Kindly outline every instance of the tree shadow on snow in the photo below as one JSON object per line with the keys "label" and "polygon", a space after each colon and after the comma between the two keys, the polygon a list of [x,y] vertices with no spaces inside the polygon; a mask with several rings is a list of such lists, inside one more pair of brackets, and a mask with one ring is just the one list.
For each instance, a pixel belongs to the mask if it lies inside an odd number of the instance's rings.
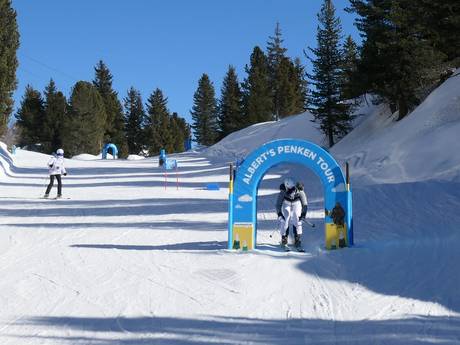
{"label": "tree shadow on snow", "polygon": [[[306,273],[316,275],[324,279],[345,281],[360,285],[385,296],[396,296],[439,304],[452,311],[460,312],[460,296],[458,289],[460,282],[457,265],[460,261],[460,252],[458,248],[460,241],[460,234],[457,229],[460,222],[459,206],[460,202],[460,184],[448,182],[431,182],[376,185],[365,188],[354,188],[354,222],[355,246],[334,251],[324,251],[299,264],[299,268]],[[315,238],[308,232],[304,237],[325,246],[322,233],[316,233]],[[442,204],[442,210],[433,206]],[[419,217],[420,213],[428,217]]]}
{"label": "tree shadow on snow", "polygon": [[135,245],[113,244],[74,244],[69,247],[76,248],[103,249],[132,250],[137,251],[152,251],[156,250],[177,251],[214,251],[219,250],[226,249],[227,245],[227,242],[219,241],[203,241],[199,242],[177,243],[172,244],[158,245]]}
{"label": "tree shadow on snow", "polygon": [[[405,319],[347,321],[338,321],[319,319],[264,319],[237,317],[184,318],[162,317],[94,317],[44,316],[25,319],[15,323],[29,328],[31,333],[11,334],[6,336],[15,338],[41,342],[52,341],[64,344],[92,344],[101,345],[118,344],[122,345],[159,344],[175,345],[184,344],[206,344],[210,343],[229,344],[262,344],[266,345],[285,344],[346,344],[355,345],[362,344],[411,345],[426,343],[458,344],[460,340],[460,317],[414,317]],[[61,333],[66,335],[52,335]]]}

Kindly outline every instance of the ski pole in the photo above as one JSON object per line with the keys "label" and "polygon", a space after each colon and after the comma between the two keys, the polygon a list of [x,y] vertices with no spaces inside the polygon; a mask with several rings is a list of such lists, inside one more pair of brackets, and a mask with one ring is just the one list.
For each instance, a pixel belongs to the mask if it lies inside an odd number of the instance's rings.
{"label": "ski pole", "polygon": [[270,238],[273,238],[273,234],[278,231],[279,231],[280,225],[280,221],[278,218],[278,227],[273,230],[270,235]]}
{"label": "ski pole", "polygon": [[315,224],[311,222],[306,219],[304,219],[302,220],[313,228],[315,227]]}

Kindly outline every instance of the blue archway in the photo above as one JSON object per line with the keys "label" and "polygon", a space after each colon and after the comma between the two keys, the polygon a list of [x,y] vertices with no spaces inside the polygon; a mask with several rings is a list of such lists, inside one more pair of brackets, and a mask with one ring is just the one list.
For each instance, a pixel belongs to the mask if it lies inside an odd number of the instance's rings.
{"label": "blue archway", "polygon": [[[239,167],[230,174],[228,248],[233,249],[235,239],[239,242],[243,239],[247,242],[248,249],[254,248],[256,243],[257,225],[257,191],[262,178],[269,169],[281,163],[293,163],[300,164],[312,170],[321,180],[323,186],[325,209],[332,210],[338,201],[345,210],[346,234],[347,245],[353,245],[353,225],[352,218],[351,189],[339,165],[329,153],[317,145],[308,141],[293,139],[281,139],[267,143],[250,153]],[[325,233],[327,238],[331,231],[336,231],[332,220],[329,216],[325,216]]]}
{"label": "blue archway", "polygon": [[107,159],[107,154],[109,149],[113,150],[112,151],[112,155],[114,159],[117,159],[118,157],[118,150],[115,144],[111,143],[107,143],[103,148],[102,155],[102,159]]}

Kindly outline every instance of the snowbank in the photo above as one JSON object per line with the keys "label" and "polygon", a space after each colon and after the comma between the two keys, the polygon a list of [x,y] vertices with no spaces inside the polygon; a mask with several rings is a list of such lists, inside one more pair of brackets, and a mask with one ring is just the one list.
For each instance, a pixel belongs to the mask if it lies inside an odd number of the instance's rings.
{"label": "snowbank", "polygon": [[396,121],[397,114],[391,114],[388,108],[382,106],[370,108],[370,112],[360,125],[332,148],[331,152],[339,158],[350,162],[352,170],[352,176],[364,177],[375,182],[395,183],[400,182],[419,181],[431,179],[446,179],[451,180],[460,178],[460,155],[458,151],[458,135],[460,131],[460,76],[453,76],[436,89],[409,115],[400,121]]}
{"label": "snowbank", "polygon": [[2,142],[0,142],[0,165],[2,169],[0,171],[0,176],[11,173],[12,166],[14,165],[14,161],[13,157],[8,150],[6,144]]}
{"label": "snowbank", "polygon": [[313,121],[313,115],[307,111],[305,113],[288,117],[281,120],[255,124],[246,128],[230,134],[218,143],[201,152],[209,157],[224,157],[229,159],[242,158],[255,149],[267,142],[281,138],[288,138],[309,140],[319,145],[324,145],[325,143],[322,135]]}
{"label": "snowbank", "polygon": [[[85,161],[99,160],[102,159],[102,154],[97,155],[93,155],[85,153],[71,157],[73,158],[70,159]],[[107,159],[113,159],[113,156],[108,153],[107,154]]]}
{"label": "snowbank", "polygon": [[136,155],[132,154],[128,156],[127,159],[128,160],[141,160],[145,159],[145,157],[138,155]]}

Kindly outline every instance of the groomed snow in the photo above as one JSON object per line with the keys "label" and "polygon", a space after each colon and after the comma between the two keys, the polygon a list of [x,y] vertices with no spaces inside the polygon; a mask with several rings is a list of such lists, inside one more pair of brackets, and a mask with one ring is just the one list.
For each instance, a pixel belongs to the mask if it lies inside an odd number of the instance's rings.
{"label": "groomed snow", "polygon": [[[178,172],[165,173],[158,166],[158,158],[135,160],[65,160],[69,175],[64,178],[64,200],[40,200],[46,185],[46,162],[50,156],[19,150],[12,160],[1,148],[0,197],[0,345],[57,344],[271,344],[460,344],[460,277],[458,268],[460,235],[460,192],[457,146],[452,146],[452,128],[458,128],[460,120],[453,110],[448,126],[442,121],[425,123],[435,115],[444,119],[445,112],[458,102],[460,90],[452,77],[432,94],[419,109],[402,122],[397,123],[384,115],[368,114],[358,128],[331,150],[341,163],[353,158],[352,177],[356,247],[333,251],[324,251],[322,187],[317,177],[295,165],[283,165],[270,170],[259,188],[258,249],[249,253],[226,251],[227,227],[228,162],[267,141],[286,136],[321,142],[306,114],[273,123],[260,124],[233,134],[212,148],[170,156],[179,162]],[[279,250],[273,206],[278,186],[286,174],[303,180],[310,202],[308,215],[317,230],[305,226],[303,238],[307,254],[285,253]],[[210,182],[220,184],[220,191],[209,191],[204,188]],[[425,149],[434,160],[421,159]],[[388,163],[379,165],[379,157],[385,157]],[[440,98],[449,102],[435,106]],[[383,127],[393,127],[390,135]],[[372,112],[385,111],[371,106]]]}

